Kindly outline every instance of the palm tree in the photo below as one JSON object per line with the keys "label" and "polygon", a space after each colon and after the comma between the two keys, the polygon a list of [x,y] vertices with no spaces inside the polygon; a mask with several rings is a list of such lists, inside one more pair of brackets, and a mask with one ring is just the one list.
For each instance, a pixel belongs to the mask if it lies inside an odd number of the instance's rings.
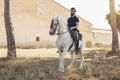
{"label": "palm tree", "polygon": [[116,19],[115,6],[114,0],[109,0],[109,4],[110,12],[110,16],[111,22],[110,23],[112,31],[112,51],[115,52],[113,51],[118,51],[119,49],[119,45],[118,34],[117,29],[116,25],[117,27],[116,23]]}
{"label": "palm tree", "polygon": [[5,27],[6,31],[7,43],[7,50],[8,48],[7,57],[9,59],[15,59],[16,57],[16,52],[15,39],[13,34],[13,30],[10,19],[10,0],[4,0],[4,13]]}

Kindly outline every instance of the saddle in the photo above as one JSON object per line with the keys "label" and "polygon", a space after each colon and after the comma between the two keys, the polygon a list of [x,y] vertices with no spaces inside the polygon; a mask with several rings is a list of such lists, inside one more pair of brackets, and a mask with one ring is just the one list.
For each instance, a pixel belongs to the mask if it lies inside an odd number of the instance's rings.
{"label": "saddle", "polygon": [[[73,41],[75,41],[75,38],[76,34],[72,31],[74,30],[69,30],[70,33],[72,38],[73,38]],[[80,30],[77,30],[78,32],[78,40],[82,40],[82,35],[79,31]]]}
{"label": "saddle", "polygon": [[76,35],[73,30],[69,30],[70,33],[72,38],[73,38],[73,42],[68,50],[70,50],[73,45],[75,45],[75,50],[77,55],[80,49],[79,48],[79,40],[82,40],[82,34],[79,33],[79,30],[77,30],[78,32],[78,39],[76,41],[76,37],[75,39]]}

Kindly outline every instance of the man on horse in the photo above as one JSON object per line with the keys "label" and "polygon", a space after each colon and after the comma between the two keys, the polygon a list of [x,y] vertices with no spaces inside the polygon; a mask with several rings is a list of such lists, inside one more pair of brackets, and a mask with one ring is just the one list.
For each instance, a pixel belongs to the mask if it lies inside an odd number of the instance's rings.
{"label": "man on horse", "polygon": [[75,8],[71,8],[70,10],[71,16],[68,18],[67,23],[69,29],[72,34],[70,35],[74,35],[73,38],[74,36],[75,45],[76,55],[79,51],[79,47],[78,49],[79,45],[79,30],[77,29],[78,27],[79,22],[79,18],[75,15],[76,11],[76,9]]}

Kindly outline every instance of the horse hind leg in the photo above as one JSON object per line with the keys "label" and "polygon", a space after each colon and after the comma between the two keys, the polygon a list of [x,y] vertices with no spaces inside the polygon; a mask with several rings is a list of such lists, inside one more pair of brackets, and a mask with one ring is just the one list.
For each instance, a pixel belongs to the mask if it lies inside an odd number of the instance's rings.
{"label": "horse hind leg", "polygon": [[79,42],[80,46],[80,52],[81,58],[80,62],[81,62],[79,66],[79,69],[82,69],[84,60],[84,51],[85,45],[83,40]]}
{"label": "horse hind leg", "polygon": [[72,66],[74,62],[74,52],[71,52],[71,62],[69,66],[66,68],[70,69]]}
{"label": "horse hind leg", "polygon": [[81,57],[81,61],[79,69],[82,69],[84,60],[84,55],[82,53]]}
{"label": "horse hind leg", "polygon": [[80,66],[79,64],[79,69],[82,69],[84,60],[84,53],[82,48],[80,55],[81,55]]}

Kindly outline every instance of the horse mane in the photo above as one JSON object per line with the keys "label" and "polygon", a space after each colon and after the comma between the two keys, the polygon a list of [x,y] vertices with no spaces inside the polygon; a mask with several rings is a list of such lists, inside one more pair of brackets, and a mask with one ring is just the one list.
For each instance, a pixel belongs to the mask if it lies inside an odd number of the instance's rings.
{"label": "horse mane", "polygon": [[53,18],[51,21],[50,30],[52,28],[53,22]]}

